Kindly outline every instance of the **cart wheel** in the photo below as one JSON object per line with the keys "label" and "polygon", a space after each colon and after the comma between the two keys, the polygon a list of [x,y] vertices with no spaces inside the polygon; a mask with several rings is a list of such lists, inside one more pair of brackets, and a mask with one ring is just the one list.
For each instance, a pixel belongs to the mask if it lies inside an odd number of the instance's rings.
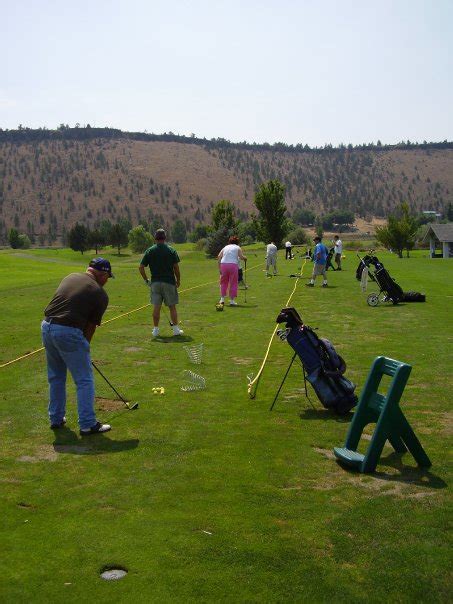
{"label": "cart wheel", "polygon": [[367,298],[367,303],[368,305],[373,307],[377,306],[379,302],[379,298],[378,294],[374,293],[371,293]]}

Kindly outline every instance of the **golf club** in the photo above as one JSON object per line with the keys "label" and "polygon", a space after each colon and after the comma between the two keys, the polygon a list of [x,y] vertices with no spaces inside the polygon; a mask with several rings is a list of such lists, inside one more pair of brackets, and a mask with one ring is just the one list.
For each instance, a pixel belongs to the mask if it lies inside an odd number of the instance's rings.
{"label": "golf club", "polygon": [[245,288],[244,292],[245,299],[244,297],[244,302],[247,303],[247,260],[244,260],[244,268],[245,266],[244,275],[244,282]]}
{"label": "golf club", "polygon": [[121,400],[124,404],[129,410],[134,410],[138,408],[138,403],[136,403],[131,406],[129,404],[118,392],[105,376],[95,364],[93,361],[91,361],[92,365],[112,389]]}
{"label": "golf club", "polygon": [[173,327],[173,323],[172,322],[169,318],[167,312],[166,312],[164,304],[163,303],[161,307],[168,322],[171,327]]}

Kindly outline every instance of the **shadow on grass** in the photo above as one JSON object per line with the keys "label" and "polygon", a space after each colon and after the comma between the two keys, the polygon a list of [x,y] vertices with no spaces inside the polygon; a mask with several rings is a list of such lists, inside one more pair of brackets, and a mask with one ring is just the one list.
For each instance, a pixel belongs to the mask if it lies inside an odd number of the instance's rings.
{"label": "shadow on grass", "polygon": [[[231,308],[256,308],[259,306],[255,304],[250,304],[245,302],[243,303],[237,303],[237,305]],[[229,305],[228,306],[229,308]]]}
{"label": "shadow on grass", "polygon": [[74,431],[66,427],[58,431],[55,435],[55,439],[52,445],[56,453],[66,453],[78,455],[97,455],[120,452],[135,449],[139,443],[139,439],[119,440],[112,440],[104,434],[98,434],[85,437],[79,437]]}
{"label": "shadow on grass", "polygon": [[[393,452],[384,457],[380,458],[379,464],[393,468],[401,473],[396,474],[378,470],[368,475],[370,476],[391,482],[400,482],[405,484],[426,487],[433,489],[442,489],[447,487],[447,483],[443,479],[436,475],[426,468],[410,466],[403,463],[403,455],[412,459],[410,453],[399,453]],[[357,475],[357,470],[342,464],[337,460],[338,465],[343,469],[349,473]]]}
{"label": "shadow on grass", "polygon": [[158,343],[172,343],[174,344],[192,342],[193,338],[189,336],[183,335],[181,336],[159,336],[155,337],[152,341]]}
{"label": "shadow on grass", "polygon": [[312,420],[335,421],[341,423],[349,423],[353,416],[353,412],[350,412],[344,415],[337,415],[333,410],[327,409],[319,409],[307,408],[300,413],[299,416],[302,420]]}

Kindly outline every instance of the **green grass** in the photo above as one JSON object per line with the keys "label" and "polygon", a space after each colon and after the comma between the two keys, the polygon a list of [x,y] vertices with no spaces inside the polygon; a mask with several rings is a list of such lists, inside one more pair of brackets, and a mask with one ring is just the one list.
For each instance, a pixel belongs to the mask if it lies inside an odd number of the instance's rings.
{"label": "green grass", "polygon": [[[314,411],[304,397],[301,370],[294,365],[273,412],[267,411],[293,353],[287,344],[275,339],[254,401],[247,396],[247,375],[258,370],[280,309],[286,302],[296,281],[285,276],[297,270],[300,261],[279,261],[280,277],[265,279],[263,249],[249,249],[247,305],[241,291],[239,308],[215,312],[218,295],[216,262],[184,245],[181,251],[181,293],[179,311],[185,333],[183,340],[151,338],[150,307],[111,322],[97,331],[92,344],[92,356],[122,395],[141,406],[138,411],[99,412],[99,419],[112,422],[113,432],[82,440],[78,436],[73,384],[69,379],[68,429],[54,435],[48,428],[45,360],[42,352],[0,369],[1,505],[1,602],[219,602],[448,602],[451,594],[451,554],[447,523],[451,515],[451,466],[447,457],[451,444],[452,262],[428,259],[423,251],[406,260],[381,252],[379,256],[404,289],[425,291],[428,303],[369,308],[355,278],[356,256],[348,252],[343,273],[329,273],[330,289],[307,289],[301,280],[291,302],[307,323],[332,340],[348,363],[347,375],[361,387],[374,357],[383,354],[414,365],[403,400],[404,410],[434,464],[429,472],[419,471],[410,456],[395,457],[387,447],[377,473],[368,477],[343,470],[331,457],[332,448],[343,443],[349,421],[329,414],[316,400]],[[40,324],[44,308],[62,277],[72,271],[83,270],[90,257],[65,250],[0,251],[0,288],[3,312],[0,317],[0,364],[40,347]],[[116,278],[106,285],[110,298],[106,321],[148,303],[148,294],[137,271],[139,256],[101,252],[111,259]],[[185,393],[180,390],[184,368],[199,372],[207,381],[206,391]],[[100,568],[113,563],[128,568],[128,577],[116,583],[99,579]],[[191,342],[204,344],[203,365],[191,365],[182,346]],[[113,398],[108,386],[96,375],[98,397]],[[165,386],[165,396],[151,394],[153,386]],[[162,335],[171,335],[163,317]]]}

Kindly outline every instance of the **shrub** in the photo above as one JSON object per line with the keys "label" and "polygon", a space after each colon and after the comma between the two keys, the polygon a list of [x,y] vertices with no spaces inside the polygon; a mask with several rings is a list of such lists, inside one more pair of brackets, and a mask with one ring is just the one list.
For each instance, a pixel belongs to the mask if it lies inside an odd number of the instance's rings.
{"label": "shrub", "polygon": [[142,253],[149,247],[153,244],[153,239],[150,233],[141,225],[137,226],[129,231],[128,238],[130,248],[133,253]]}
{"label": "shrub", "polygon": [[194,244],[193,249],[196,251],[204,251],[206,248],[207,242],[207,238],[199,238]]}
{"label": "shrub", "polygon": [[19,243],[20,243],[19,247],[25,249],[29,249],[31,245],[31,242],[29,238],[26,234],[20,234],[19,237]]}
{"label": "shrub", "polygon": [[309,239],[305,231],[302,227],[297,227],[291,231],[290,232],[287,237],[291,244],[296,245],[301,245],[307,243]]}
{"label": "shrub", "polygon": [[228,227],[225,226],[215,231],[208,237],[206,246],[206,250],[207,254],[211,257],[216,257],[221,250],[228,242],[229,237],[231,233],[232,233]]}

